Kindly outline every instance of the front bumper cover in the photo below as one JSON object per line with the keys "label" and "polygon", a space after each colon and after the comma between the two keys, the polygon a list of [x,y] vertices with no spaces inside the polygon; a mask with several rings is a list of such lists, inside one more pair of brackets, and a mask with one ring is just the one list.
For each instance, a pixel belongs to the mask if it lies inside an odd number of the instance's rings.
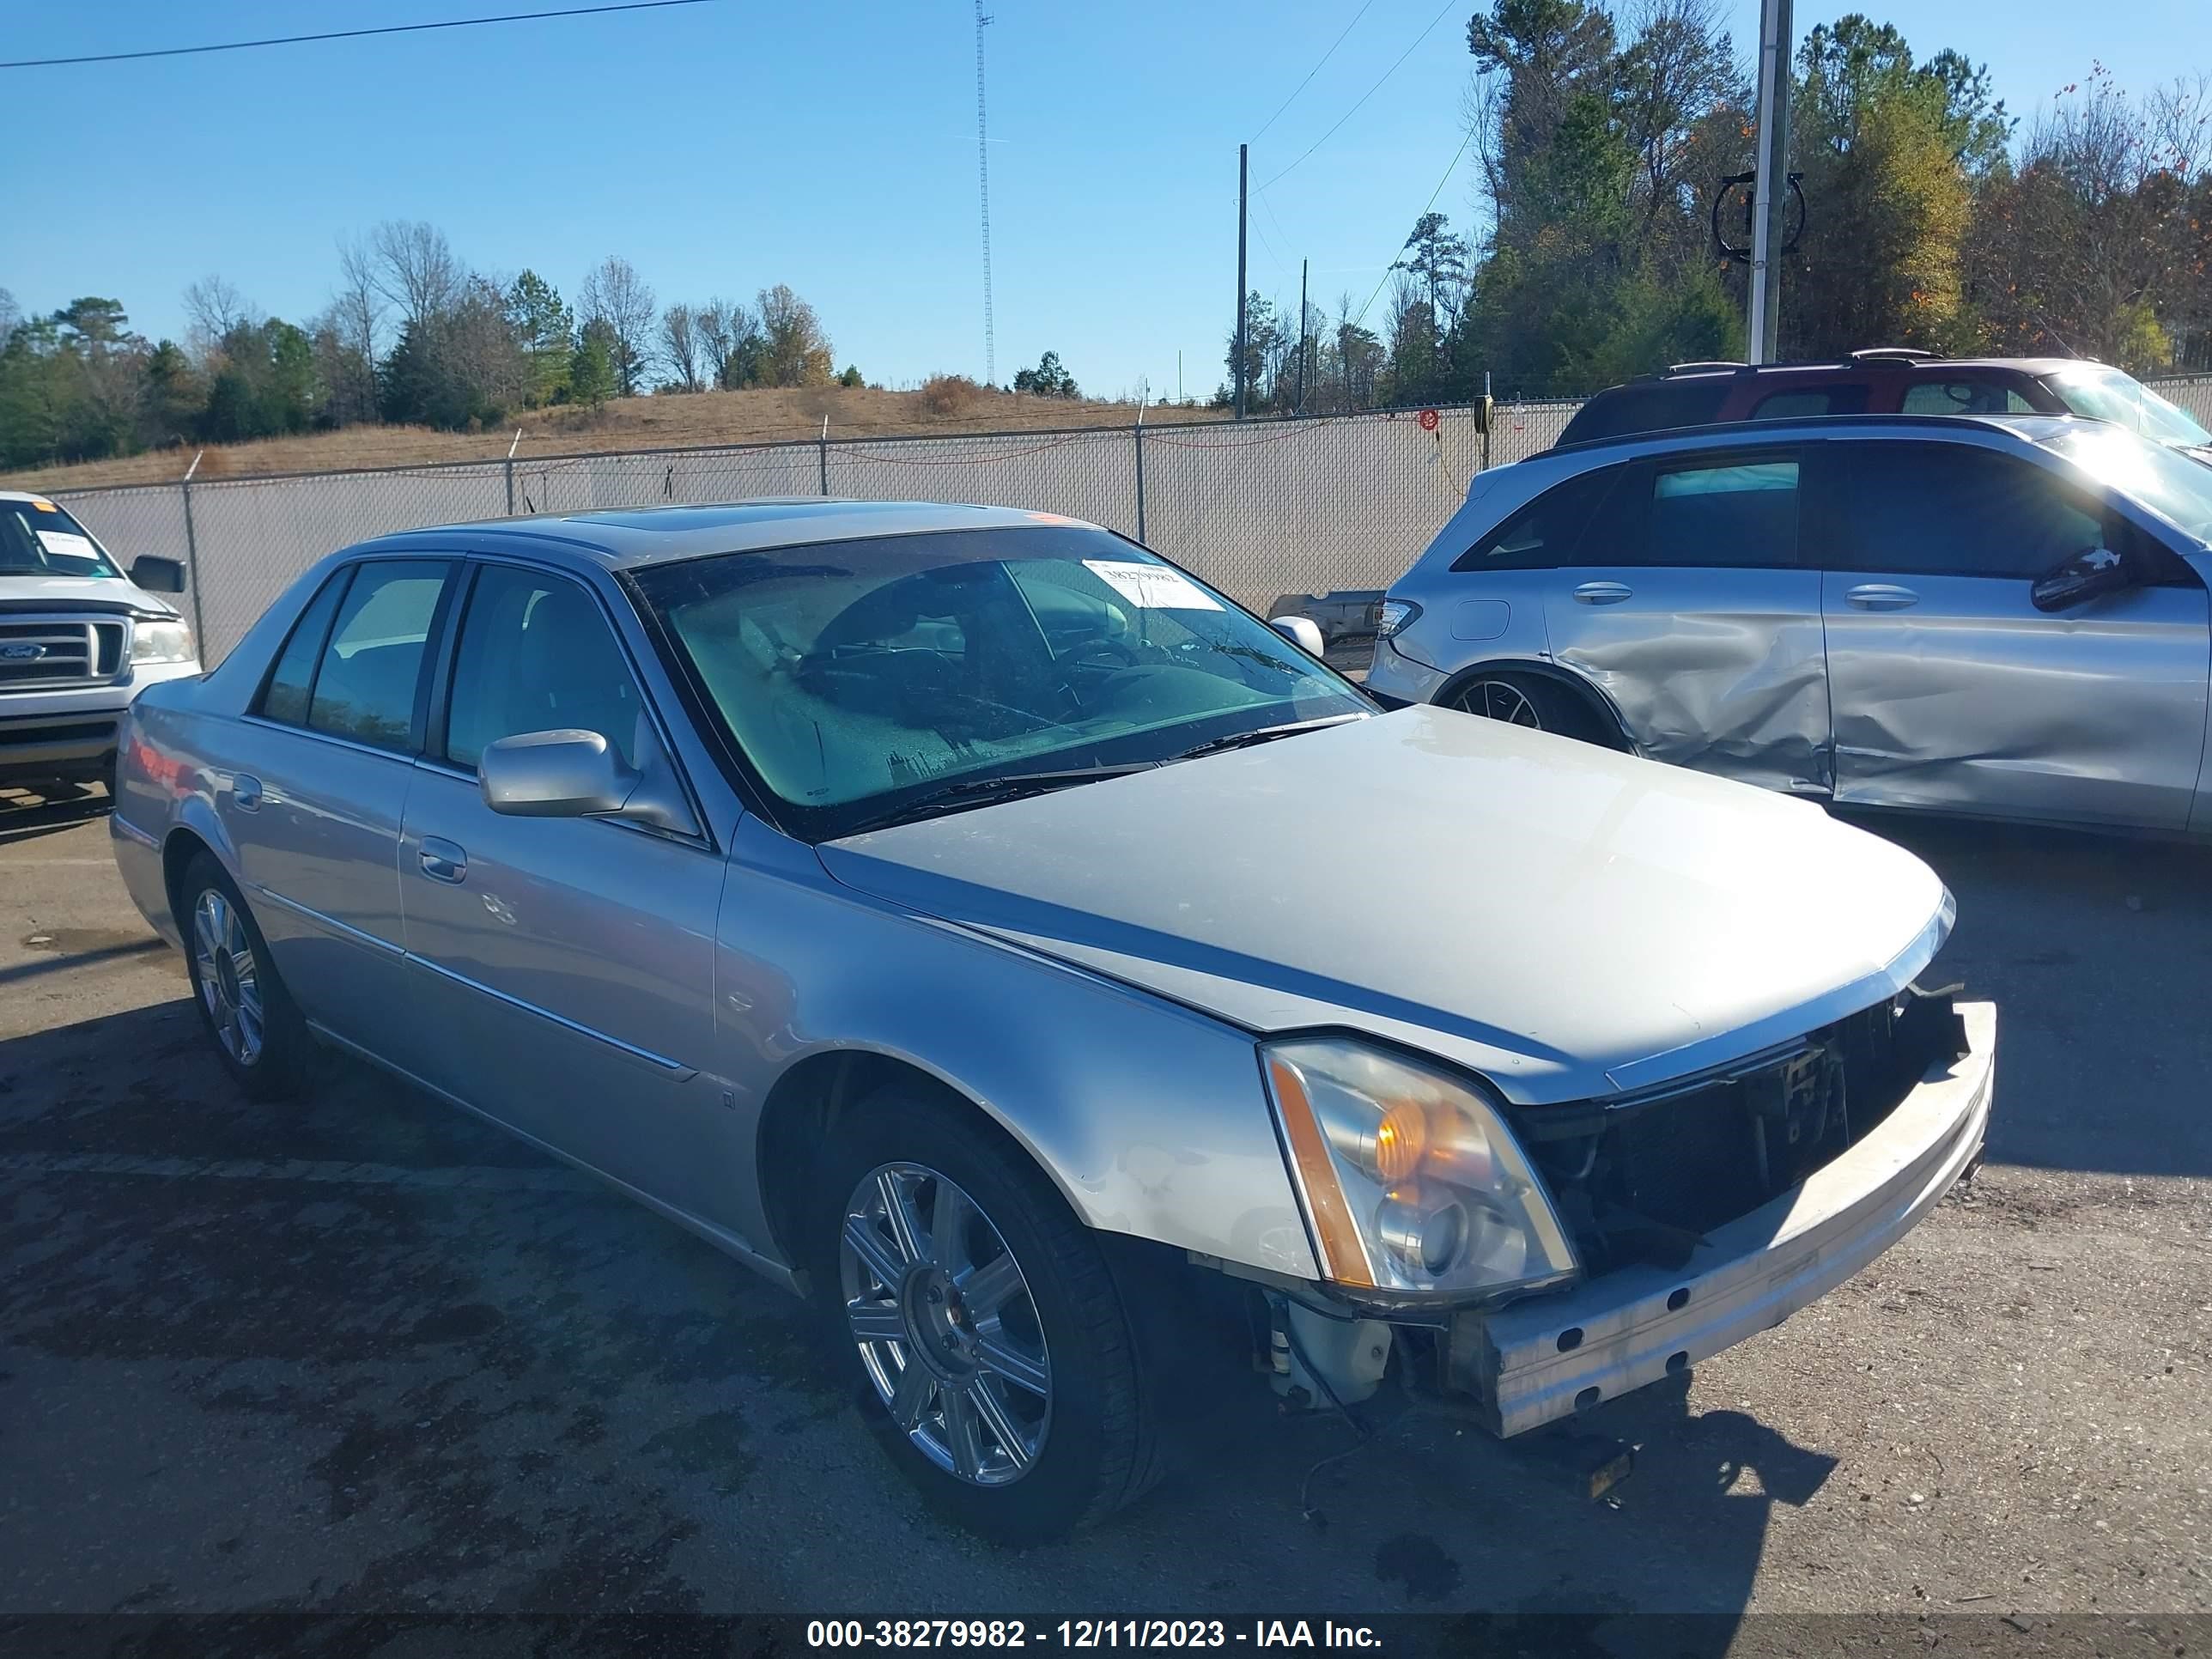
{"label": "front bumper cover", "polygon": [[1708,1234],[1681,1268],[1630,1266],[1559,1294],[1541,1296],[1496,1312],[1461,1314],[1450,1330],[1449,1370],[1455,1382],[1470,1387],[1490,1429],[1512,1437],[1678,1372],[1783,1321],[1858,1272],[1909,1231],[1979,1158],[1993,1092],[1996,1012],[1992,1004],[1958,1004],[1969,1045],[1964,1057],[1936,1065],[1875,1130],[1790,1191]]}

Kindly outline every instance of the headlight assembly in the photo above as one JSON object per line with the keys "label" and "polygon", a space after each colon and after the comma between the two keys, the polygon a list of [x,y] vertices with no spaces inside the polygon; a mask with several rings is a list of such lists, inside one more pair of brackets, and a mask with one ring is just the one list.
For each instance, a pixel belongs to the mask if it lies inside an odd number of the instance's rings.
{"label": "headlight assembly", "polygon": [[181,620],[137,621],[132,627],[131,658],[134,664],[165,664],[191,661],[194,659],[194,643],[189,625]]}
{"label": "headlight assembly", "polygon": [[1473,1080],[1353,1038],[1297,1039],[1262,1047],[1263,1070],[1328,1279],[1342,1285],[1393,1292],[1470,1296],[1554,1284],[1575,1275],[1578,1266],[1551,1200],[1496,1107]]}

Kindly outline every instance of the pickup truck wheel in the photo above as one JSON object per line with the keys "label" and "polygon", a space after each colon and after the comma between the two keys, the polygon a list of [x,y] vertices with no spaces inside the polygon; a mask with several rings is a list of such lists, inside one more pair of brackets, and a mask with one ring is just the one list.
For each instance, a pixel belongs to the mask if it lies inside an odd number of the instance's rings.
{"label": "pickup truck wheel", "polygon": [[836,1341],[854,1370],[869,1425],[932,1507],[973,1531],[1002,1542],[1040,1542],[1102,1517],[1137,1496],[1158,1474],[1150,1403],[1119,1292],[1100,1245],[1030,1161],[957,1109],[920,1089],[890,1088],[865,1101],[832,1133],[817,1202],[816,1284]]}
{"label": "pickup truck wheel", "polygon": [[203,852],[190,860],[178,890],[188,971],[197,1006],[227,1071],[249,1097],[259,1100],[281,1098],[295,1091],[306,1080],[313,1040],[271,963],[268,946],[229,877],[212,858]]}

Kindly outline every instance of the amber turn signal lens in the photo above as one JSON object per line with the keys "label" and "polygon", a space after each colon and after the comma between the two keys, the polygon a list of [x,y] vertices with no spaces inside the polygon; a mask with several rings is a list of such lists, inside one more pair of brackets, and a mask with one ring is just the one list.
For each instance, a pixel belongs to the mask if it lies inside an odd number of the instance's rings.
{"label": "amber turn signal lens", "polygon": [[1383,1182],[1393,1186],[1409,1178],[1419,1167],[1428,1147],[1428,1127],[1425,1115],[1418,1103],[1402,1100],[1391,1107],[1379,1121],[1374,1134],[1373,1157],[1376,1170]]}
{"label": "amber turn signal lens", "polygon": [[1357,1224],[1352,1217],[1302,1077],[1292,1065],[1279,1058],[1270,1058],[1267,1066],[1321,1249],[1324,1274],[1339,1283],[1371,1288],[1375,1282]]}

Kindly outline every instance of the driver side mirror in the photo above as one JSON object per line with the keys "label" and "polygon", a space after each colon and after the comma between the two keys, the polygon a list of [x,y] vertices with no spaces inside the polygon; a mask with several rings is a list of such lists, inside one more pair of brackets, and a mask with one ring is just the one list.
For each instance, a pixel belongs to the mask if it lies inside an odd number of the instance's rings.
{"label": "driver side mirror", "polygon": [[1271,618],[1269,626],[1316,659],[1322,658],[1325,651],[1325,641],[1319,627],[1311,618],[1303,616],[1286,616]]}
{"label": "driver side mirror", "polygon": [[2039,611],[2060,611],[2131,586],[2134,580],[2121,553],[2100,544],[2080,551],[2035,581],[2031,591],[2032,602]]}
{"label": "driver side mirror", "polygon": [[146,555],[137,558],[130,567],[128,575],[131,584],[146,592],[181,594],[185,589],[185,568],[181,562],[162,556]]}
{"label": "driver side mirror", "polygon": [[478,761],[480,793],[487,806],[503,816],[550,817],[611,816],[621,813],[641,780],[603,733],[563,728],[519,734],[495,740],[483,750]]}

